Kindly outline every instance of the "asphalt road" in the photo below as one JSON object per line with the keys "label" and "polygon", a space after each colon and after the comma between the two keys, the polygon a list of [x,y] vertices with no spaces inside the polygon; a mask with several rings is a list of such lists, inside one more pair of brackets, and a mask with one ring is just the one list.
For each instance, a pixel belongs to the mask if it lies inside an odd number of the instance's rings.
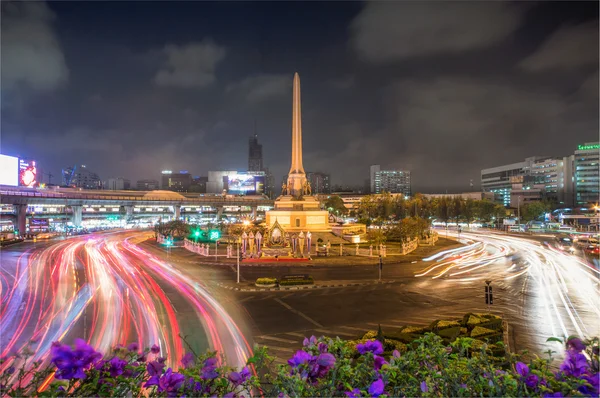
{"label": "asphalt road", "polygon": [[[578,257],[566,255],[532,240],[500,234],[460,234],[464,247],[447,250],[439,256],[415,263],[385,264],[382,278],[392,283],[377,284],[378,271],[376,265],[358,266],[273,267],[242,266],[242,285],[260,276],[278,276],[295,273],[309,273],[318,280],[359,280],[374,283],[364,286],[271,292],[238,292],[218,287],[217,282],[233,283],[236,277],[234,264],[216,264],[213,258],[206,259],[180,248],[166,249],[136,234],[120,233],[97,239],[106,243],[89,243],[90,249],[84,244],[80,249],[91,254],[99,244],[98,258],[93,257],[94,269],[107,269],[116,282],[99,283],[88,277],[89,284],[102,291],[110,289],[116,294],[128,290],[139,297],[129,301],[130,318],[124,315],[125,300],[100,302],[95,297],[87,307],[87,314],[113,314],[110,338],[96,340],[94,329],[88,324],[87,338],[93,343],[113,344],[122,341],[124,333],[130,340],[143,334],[142,344],[158,338],[166,345],[173,332],[164,328],[177,328],[190,339],[197,349],[223,349],[233,365],[243,359],[235,352],[237,344],[244,348],[243,335],[248,342],[267,345],[282,363],[299,348],[305,335],[324,335],[355,338],[381,324],[384,331],[407,325],[426,325],[436,319],[461,317],[465,312],[485,312],[484,281],[491,280],[494,291],[494,303],[490,309],[508,320],[511,332],[511,349],[516,350],[526,349],[539,354],[548,349],[559,349],[554,343],[546,343],[547,337],[573,334],[583,336],[599,335],[600,319],[598,272]],[[27,256],[28,268],[41,273],[36,280],[44,280],[45,268],[58,260],[35,260],[36,252],[63,256],[64,276],[58,280],[66,286],[74,282],[80,287],[85,276],[69,277],[79,260],[87,270],[91,264],[68,256],[69,251],[62,241],[33,249],[28,244],[3,251],[2,286],[2,305],[20,309],[9,317],[3,309],[0,326],[20,324],[15,314],[32,313],[35,317],[44,305],[23,310],[20,306],[27,302],[26,296],[16,297],[14,286],[25,286],[13,266],[5,268],[4,260],[7,255],[15,265],[20,254]],[[56,305],[57,297],[73,297],[74,288],[67,294],[53,286],[47,295],[33,295]],[[19,334],[19,344],[41,328],[38,324],[30,320]],[[83,334],[80,318],[64,334],[65,341]],[[157,309],[148,312],[142,307],[149,299]],[[141,319],[146,320],[140,332],[133,330]],[[135,276],[129,283],[125,275],[132,270]],[[67,317],[67,312],[53,311],[56,316]],[[135,291],[142,274],[145,282]],[[7,350],[5,341],[0,341],[3,351]],[[171,308],[175,317],[166,318]],[[132,264],[130,271],[121,264]],[[216,331],[210,327],[212,320],[217,327]],[[204,314],[202,308],[213,308]]]}

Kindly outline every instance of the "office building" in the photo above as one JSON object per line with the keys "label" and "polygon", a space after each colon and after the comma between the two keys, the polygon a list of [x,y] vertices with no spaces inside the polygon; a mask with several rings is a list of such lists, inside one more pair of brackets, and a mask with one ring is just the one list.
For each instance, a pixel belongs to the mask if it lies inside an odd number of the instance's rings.
{"label": "office building", "polygon": [[118,177],[114,178],[109,178],[105,187],[105,189],[110,190],[129,190],[130,188],[130,180],[126,178],[122,177]]}
{"label": "office building", "polygon": [[265,173],[265,187],[264,185],[265,194],[268,197],[272,199],[275,195],[275,181],[274,176],[268,167],[265,167],[264,171]]}
{"label": "office building", "polygon": [[380,171],[380,165],[371,165],[370,168],[370,193],[374,193],[376,192],[375,187],[375,178],[376,173]]}
{"label": "office building", "polygon": [[185,170],[183,170],[178,173],[174,173],[170,170],[163,170],[162,173],[161,189],[165,190],[169,190],[179,192],[188,192],[191,185],[192,180],[192,176]]}
{"label": "office building", "polygon": [[600,146],[598,142],[588,143],[578,146],[578,148],[574,153],[574,168],[575,194],[575,200],[577,205],[584,205],[588,203],[598,203],[600,194],[599,187],[600,182],[599,177],[599,158]]}
{"label": "office building", "polygon": [[432,194],[423,194],[423,197],[430,199],[439,198],[447,198],[451,199],[457,197],[464,199],[479,200],[487,200],[493,202],[495,199],[495,194],[491,192],[464,192],[462,193],[454,193]]}
{"label": "office building", "polygon": [[372,193],[380,193],[384,192],[395,193],[401,193],[408,198],[411,194],[411,175],[410,171],[400,170],[381,170],[379,165],[375,165],[370,168],[372,177],[371,184]]}
{"label": "office building", "polygon": [[511,197],[510,193],[512,188],[512,183],[511,178],[519,176],[530,175],[533,164],[537,161],[546,158],[540,157],[530,157],[525,159],[525,161],[481,170],[481,186],[483,192],[493,192],[496,196],[496,200],[503,204],[505,207],[509,207],[511,202]]}
{"label": "office building", "polygon": [[263,163],[262,146],[263,145],[259,144],[257,134],[255,134],[249,138],[248,166],[248,171],[263,171]]}
{"label": "office building", "polygon": [[313,195],[320,194],[328,194],[331,192],[330,183],[330,175],[325,173],[317,172],[307,172],[306,175],[307,180],[310,182]]}
{"label": "office building", "polygon": [[81,165],[79,166],[74,166],[68,167],[62,170],[63,181],[63,185],[67,186],[80,188],[85,189],[102,189],[102,182],[98,174],[87,169],[86,165]]}
{"label": "office building", "polygon": [[190,192],[199,193],[206,193],[207,191],[207,187],[208,177],[196,176],[192,178],[192,180],[191,185],[189,190]]}
{"label": "office building", "polygon": [[153,179],[145,179],[143,180],[138,180],[136,183],[136,189],[142,191],[149,191],[161,189],[158,181]]}
{"label": "office building", "polygon": [[532,189],[531,185],[535,185],[542,189],[542,197],[557,204],[568,206],[573,206],[573,166],[574,156],[568,156],[566,157],[554,157],[535,161],[532,165],[530,171],[530,186],[525,188]]}

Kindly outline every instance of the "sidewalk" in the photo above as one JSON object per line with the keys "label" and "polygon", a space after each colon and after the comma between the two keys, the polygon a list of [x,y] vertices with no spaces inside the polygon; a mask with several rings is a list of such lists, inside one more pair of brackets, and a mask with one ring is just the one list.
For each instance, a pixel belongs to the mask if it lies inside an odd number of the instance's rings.
{"label": "sidewalk", "polygon": [[265,288],[257,287],[252,283],[246,282],[242,282],[238,284],[234,282],[216,282],[216,285],[222,288],[243,292],[262,292],[279,291],[302,290],[309,290],[327,288],[336,288],[356,286],[360,286],[375,285],[379,284],[384,285],[395,283],[399,283],[399,281],[391,280],[374,281],[356,280],[328,280],[330,281],[317,282],[313,285],[285,286],[279,287]]}

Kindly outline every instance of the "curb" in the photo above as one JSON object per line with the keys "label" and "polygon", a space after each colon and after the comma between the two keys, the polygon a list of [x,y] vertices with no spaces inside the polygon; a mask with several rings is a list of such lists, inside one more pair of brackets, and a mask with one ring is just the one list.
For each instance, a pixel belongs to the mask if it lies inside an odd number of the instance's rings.
{"label": "curb", "polygon": [[264,292],[279,291],[302,290],[310,290],[326,288],[339,288],[344,287],[363,286],[381,284],[390,284],[398,282],[396,281],[383,281],[379,282],[357,283],[322,285],[303,286],[291,287],[285,287],[267,288],[263,289],[259,288],[241,288],[229,286],[219,282],[216,283],[216,285],[222,288],[231,290],[235,291],[246,292]]}

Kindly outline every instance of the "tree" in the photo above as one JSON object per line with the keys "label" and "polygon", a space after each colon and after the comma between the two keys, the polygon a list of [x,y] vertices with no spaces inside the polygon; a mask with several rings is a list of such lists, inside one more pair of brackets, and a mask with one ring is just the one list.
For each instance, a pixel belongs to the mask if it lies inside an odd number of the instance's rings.
{"label": "tree", "polygon": [[521,220],[525,222],[538,220],[542,218],[545,213],[549,210],[548,204],[538,201],[529,202],[521,205],[520,210]]}
{"label": "tree", "polygon": [[494,203],[486,199],[477,201],[477,209],[476,216],[482,221],[488,222],[492,220],[492,217],[494,217],[495,205]]}
{"label": "tree", "polygon": [[436,216],[447,225],[448,222],[450,218],[449,200],[445,197],[443,197],[438,199],[436,209]]}
{"label": "tree", "polygon": [[449,211],[450,209],[450,215],[455,221],[457,225],[459,224],[459,220],[460,218],[463,214],[463,201],[461,197],[457,196],[456,196],[451,199],[450,200]]}
{"label": "tree", "polygon": [[476,212],[476,204],[474,200],[470,198],[468,198],[464,203],[463,209],[462,213],[463,213],[464,218],[468,225],[474,220]]}
{"label": "tree", "polygon": [[345,206],[343,201],[341,197],[337,195],[332,195],[325,201],[324,205],[326,209],[333,213],[337,215],[344,215],[348,213],[348,209]]}

